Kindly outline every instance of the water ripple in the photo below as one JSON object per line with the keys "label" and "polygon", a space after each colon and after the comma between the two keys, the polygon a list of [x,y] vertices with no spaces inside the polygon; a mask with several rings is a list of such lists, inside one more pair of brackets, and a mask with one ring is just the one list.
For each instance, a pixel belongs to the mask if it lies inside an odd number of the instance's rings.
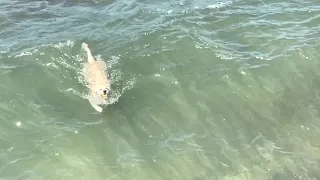
{"label": "water ripple", "polygon": [[[319,120],[317,110],[319,106],[319,51],[319,17],[320,7],[317,0],[296,0],[289,2],[272,1],[216,0],[189,0],[167,1],[141,0],[69,0],[44,1],[17,0],[0,2],[0,60],[0,87],[1,91],[0,116],[0,172],[4,179],[41,179],[45,178],[62,179],[129,179],[209,179],[293,179],[298,177],[306,179],[316,179],[320,177],[317,161],[319,157]],[[103,114],[93,113],[86,99],[85,85],[80,72],[84,58],[79,45],[84,41],[89,44],[95,57],[106,60],[114,88],[114,94]]]}

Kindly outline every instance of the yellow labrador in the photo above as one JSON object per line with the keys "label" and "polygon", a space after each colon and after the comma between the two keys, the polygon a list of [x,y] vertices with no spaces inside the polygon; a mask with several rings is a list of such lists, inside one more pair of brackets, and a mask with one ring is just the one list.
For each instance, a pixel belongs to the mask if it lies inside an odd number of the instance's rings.
{"label": "yellow labrador", "polygon": [[86,43],[81,44],[83,48],[87,53],[87,61],[84,65],[83,72],[85,78],[88,84],[88,87],[90,91],[90,95],[89,95],[88,99],[90,103],[95,110],[99,112],[102,112],[102,108],[98,105],[102,105],[106,104],[106,101],[110,92],[110,84],[106,71],[106,65],[104,61],[94,59],[88,46]]}

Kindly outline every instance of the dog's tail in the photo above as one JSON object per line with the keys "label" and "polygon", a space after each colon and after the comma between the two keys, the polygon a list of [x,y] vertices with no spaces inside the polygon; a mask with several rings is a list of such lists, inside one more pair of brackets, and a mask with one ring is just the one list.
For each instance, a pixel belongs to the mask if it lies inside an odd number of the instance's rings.
{"label": "dog's tail", "polygon": [[90,49],[89,49],[87,44],[86,43],[82,43],[82,47],[87,53],[87,59],[89,63],[91,63],[95,62],[95,61],[91,53]]}

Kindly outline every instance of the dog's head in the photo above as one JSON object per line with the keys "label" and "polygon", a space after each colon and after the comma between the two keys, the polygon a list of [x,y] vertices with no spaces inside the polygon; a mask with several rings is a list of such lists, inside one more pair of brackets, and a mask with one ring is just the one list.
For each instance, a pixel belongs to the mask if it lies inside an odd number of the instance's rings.
{"label": "dog's head", "polygon": [[99,95],[100,93],[101,95],[105,100],[108,99],[110,91],[109,88],[102,88],[104,89],[100,89]]}

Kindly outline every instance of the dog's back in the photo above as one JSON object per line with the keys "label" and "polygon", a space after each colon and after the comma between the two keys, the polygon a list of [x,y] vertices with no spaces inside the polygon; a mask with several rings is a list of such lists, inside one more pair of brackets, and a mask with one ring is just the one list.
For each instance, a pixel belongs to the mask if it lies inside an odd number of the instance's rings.
{"label": "dog's back", "polygon": [[99,89],[102,88],[108,88],[110,87],[110,83],[107,76],[106,68],[106,64],[102,61],[99,60],[92,63],[89,63],[85,64],[84,69],[84,75],[88,84],[90,89],[94,91]]}

